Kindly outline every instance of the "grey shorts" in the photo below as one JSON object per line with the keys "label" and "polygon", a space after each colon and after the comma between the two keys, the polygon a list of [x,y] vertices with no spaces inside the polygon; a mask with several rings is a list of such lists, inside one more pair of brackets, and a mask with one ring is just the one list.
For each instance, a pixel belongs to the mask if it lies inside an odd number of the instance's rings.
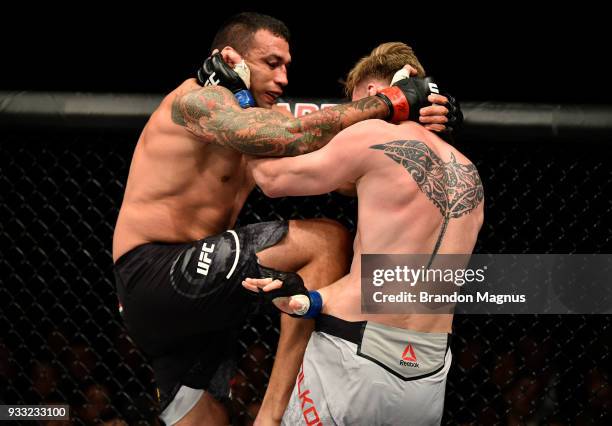
{"label": "grey shorts", "polygon": [[287,426],[304,425],[362,425],[366,426],[385,425],[439,425],[442,418],[447,374],[453,357],[449,348],[449,335],[445,333],[425,333],[390,327],[370,322],[349,322],[323,314],[317,322],[317,329],[312,335],[307,347],[302,365],[289,403],[284,415],[282,424]]}

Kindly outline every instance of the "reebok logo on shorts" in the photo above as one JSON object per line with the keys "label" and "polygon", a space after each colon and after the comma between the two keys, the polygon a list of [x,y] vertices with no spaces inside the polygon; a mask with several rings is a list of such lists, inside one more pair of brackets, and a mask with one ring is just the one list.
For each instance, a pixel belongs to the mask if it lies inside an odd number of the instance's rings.
{"label": "reebok logo on shorts", "polygon": [[211,259],[209,256],[214,250],[216,244],[212,244],[209,248],[205,242],[203,242],[201,250],[199,256],[199,260],[197,264],[197,273],[204,276],[207,276],[210,267]]}
{"label": "reebok logo on shorts", "polygon": [[402,355],[402,359],[400,361],[400,366],[404,366],[416,368],[419,368],[419,366],[415,352],[412,346],[412,344],[408,343]]}

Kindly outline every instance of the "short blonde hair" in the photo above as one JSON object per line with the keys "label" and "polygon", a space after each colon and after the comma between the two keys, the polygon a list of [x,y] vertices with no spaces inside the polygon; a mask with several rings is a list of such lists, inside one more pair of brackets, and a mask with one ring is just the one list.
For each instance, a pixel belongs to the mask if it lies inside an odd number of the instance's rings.
{"label": "short blonde hair", "polygon": [[425,71],[421,64],[414,53],[411,47],[401,42],[389,42],[384,43],[373,49],[369,56],[362,57],[348,74],[345,85],[345,93],[350,97],[358,84],[367,78],[374,78],[390,82],[395,72],[407,64],[413,66],[417,71],[417,77],[425,77]]}

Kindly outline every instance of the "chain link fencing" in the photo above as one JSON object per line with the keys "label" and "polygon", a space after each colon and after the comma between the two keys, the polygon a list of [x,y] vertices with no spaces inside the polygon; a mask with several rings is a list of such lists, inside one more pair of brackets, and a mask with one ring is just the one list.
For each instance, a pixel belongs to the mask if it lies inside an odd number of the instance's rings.
{"label": "chain link fencing", "polygon": [[[2,404],[69,403],[74,424],[91,424],[121,420],[129,424],[159,424],[153,373],[146,357],[133,345],[119,318],[112,272],[111,242],[138,130],[72,130],[68,128],[0,127],[1,246],[0,273],[0,398]],[[605,315],[517,316],[456,316],[454,324],[453,365],[449,373],[443,423],[448,424],[503,424],[513,422],[548,424],[612,424],[612,408],[610,343],[612,319]],[[612,152],[612,141],[530,139],[508,142],[473,140],[467,137],[459,141],[459,148],[478,166],[486,193],[485,221],[475,251],[479,253],[611,253],[612,244],[612,169],[607,158]],[[232,412],[234,425],[249,425],[262,399],[273,361],[279,326],[278,315],[272,309],[253,318],[242,328],[239,371],[232,381]],[[267,199],[257,190],[250,197],[239,219],[239,225],[282,218],[328,217],[336,219],[353,231],[356,223],[356,200],[336,194],[305,198]]]}

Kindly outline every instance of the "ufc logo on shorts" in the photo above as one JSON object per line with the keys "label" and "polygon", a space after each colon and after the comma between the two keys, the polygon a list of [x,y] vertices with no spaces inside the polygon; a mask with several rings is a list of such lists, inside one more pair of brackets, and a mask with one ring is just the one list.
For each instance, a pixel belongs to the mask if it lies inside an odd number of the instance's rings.
{"label": "ufc logo on shorts", "polygon": [[204,276],[207,276],[209,269],[211,261],[209,254],[213,252],[215,246],[213,243],[209,248],[205,242],[202,245],[201,251],[199,255],[199,260],[197,266],[197,273]]}
{"label": "ufc logo on shorts", "polygon": [[215,80],[215,78],[216,72],[213,72],[206,81],[205,84],[205,86],[215,85],[219,85],[220,81],[221,80]]}

